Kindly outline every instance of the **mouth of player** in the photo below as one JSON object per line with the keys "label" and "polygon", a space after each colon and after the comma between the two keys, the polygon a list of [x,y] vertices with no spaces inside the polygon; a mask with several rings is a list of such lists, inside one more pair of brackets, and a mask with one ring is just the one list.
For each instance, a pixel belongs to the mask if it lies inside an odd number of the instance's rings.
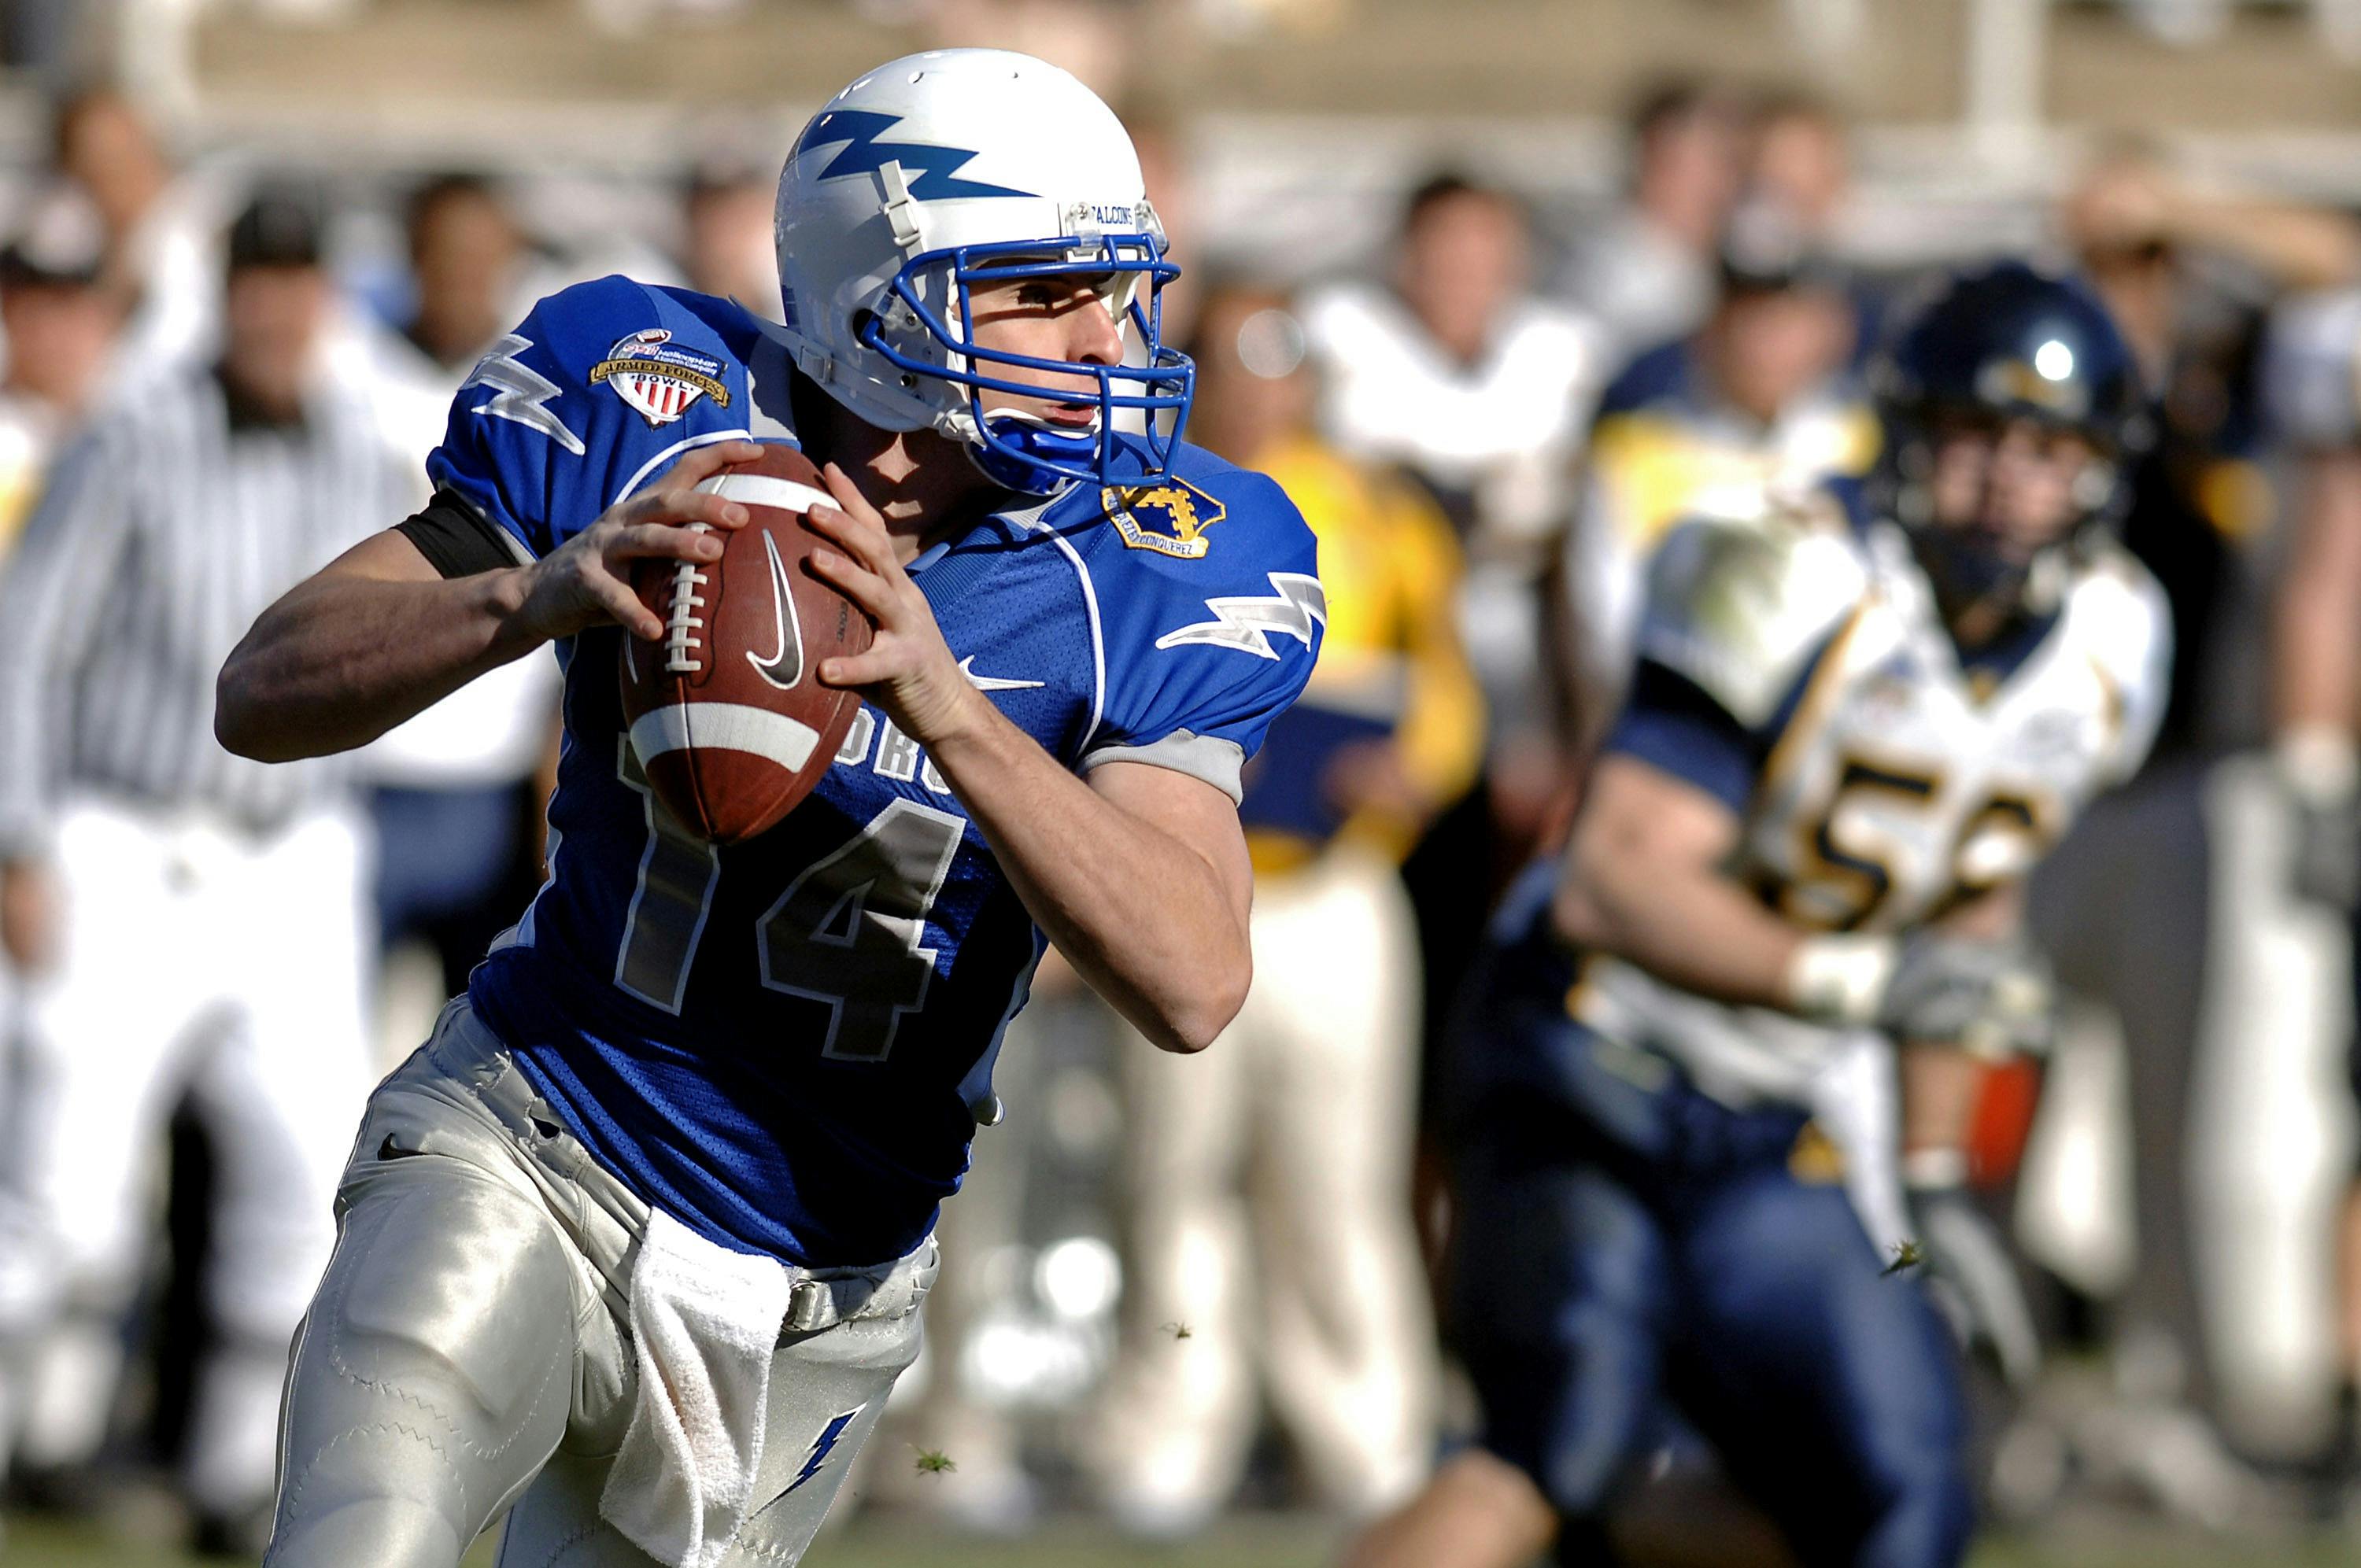
{"label": "mouth of player", "polygon": [[1043,405],[1039,414],[1046,422],[1064,428],[1086,429],[1094,425],[1100,416],[1096,402],[1060,401]]}

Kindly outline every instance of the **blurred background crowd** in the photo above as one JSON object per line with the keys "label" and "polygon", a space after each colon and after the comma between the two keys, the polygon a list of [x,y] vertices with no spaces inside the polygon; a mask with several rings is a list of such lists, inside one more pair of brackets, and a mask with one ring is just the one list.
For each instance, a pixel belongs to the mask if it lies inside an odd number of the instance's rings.
{"label": "blurred background crowd", "polygon": [[[1184,1538],[1240,1507],[1359,1518],[1399,1500],[1470,1415],[1428,1287],[1450,1201],[1422,1134],[1453,987],[1504,880],[1559,828],[1629,667],[1638,580],[1653,542],[1686,514],[1754,510],[1874,460],[1872,373],[1878,336],[1945,266],[2009,253],[2083,269],[2138,353],[2154,405],[2124,532],[2169,592],[2179,648],[2165,738],[2138,780],[2098,806],[2041,874],[2035,919],[2072,994],[2062,1046],[1988,1094],[1978,1179],[2020,1255],[2021,1332],[1998,1348],[1980,1463],[1996,1521],[2035,1534],[2095,1514],[2224,1536],[2360,1527],[2361,1238],[2350,1080],[2352,780],[2301,742],[2352,725],[2361,605],[2361,9],[2344,0],[1941,0],[1889,8],[1840,0],[8,0],[0,13],[0,975],[1,1467],[16,1509],[110,1513],[136,1495],[213,1547],[247,1544],[269,1491],[269,1405],[326,1223],[284,1216],[323,1139],[332,1174],[368,1081],[402,1056],[539,881],[557,681],[543,658],[477,685],[342,765],[266,786],[106,688],[118,647],[189,620],[158,597],[154,528],[199,554],[225,508],[288,524],[236,533],[241,570],[208,585],[183,675],[203,688],[256,609],[331,554],[414,509],[452,392],[541,293],[613,270],[777,307],[769,214],[777,165],[800,119],[858,68],[925,43],[1001,43],[1068,64],[1125,112],[1187,278],[1167,296],[1166,331],[1201,367],[1191,439],[1278,477],[1318,531],[1334,619],[1309,704],[1324,733],[1272,747],[1248,782],[1257,883],[1256,995],[1216,1050],[1187,1061],[1146,1050],[1051,961],[1000,1061],[1006,1121],[981,1135],[968,1190],[949,1210],[928,1350],[849,1497],[997,1534],[1084,1512],[1135,1538]],[[1654,1491],[1678,1495],[1687,1458],[1668,1453]]]}

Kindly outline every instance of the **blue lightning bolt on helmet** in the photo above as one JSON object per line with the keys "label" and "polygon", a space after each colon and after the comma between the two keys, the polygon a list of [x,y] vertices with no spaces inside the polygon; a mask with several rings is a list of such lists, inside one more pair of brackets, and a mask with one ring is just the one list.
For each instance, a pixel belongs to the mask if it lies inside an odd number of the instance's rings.
{"label": "blue lightning bolt on helmet", "polygon": [[[1161,478],[1180,441],[1194,385],[1191,361],[1161,342],[1159,290],[1176,276],[1128,135],[1109,107],[1068,72],[1027,55],[992,49],[951,49],[912,55],[874,69],[838,93],[804,129],[782,172],[774,219],[787,339],[801,370],[855,415],[883,430],[932,429],[966,444],[993,481],[1024,492],[1045,495],[1070,481],[1135,484]],[[1024,277],[1109,279],[1107,301],[1126,340],[1123,364],[1080,366],[988,348],[973,339],[972,293],[980,286]],[[1084,430],[983,405],[986,392],[1040,398],[1039,373],[1062,375],[1050,395],[1096,401],[1096,420]]]}

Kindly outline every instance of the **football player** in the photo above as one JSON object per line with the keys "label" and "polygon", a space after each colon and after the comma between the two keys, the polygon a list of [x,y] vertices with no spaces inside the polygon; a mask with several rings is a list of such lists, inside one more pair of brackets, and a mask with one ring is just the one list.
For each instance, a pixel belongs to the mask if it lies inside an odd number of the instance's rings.
{"label": "football player", "polygon": [[[428,510],[357,549],[268,612],[222,673],[221,733],[238,751],[280,758],[355,745],[487,668],[555,641],[566,670],[565,754],[551,812],[551,880],[370,1107],[340,1198],[341,1241],[292,1352],[272,1563],[449,1566],[504,1508],[511,1561],[734,1564],[796,1562],[917,1343],[937,1206],[959,1183],[974,1128],[997,1119],[992,1061],[1047,938],[1158,1047],[1190,1052],[1218,1034],[1246,990],[1249,863],[1235,809],[1241,764],[1308,677],[1324,617],[1311,535],[1274,483],[1180,444],[1192,368],[1160,341],[1156,291],[1174,274],[1130,144],[1107,107],[1066,72],[1013,52],[957,49],[894,60],[848,86],[805,127],[781,173],[777,214],[784,328],[722,300],[610,277],[548,298],[488,355],[455,401]],[[719,850],[669,817],[646,785],[620,713],[618,644],[660,633],[627,581],[636,562],[711,562],[744,509],[695,485],[757,451],[747,438],[796,443],[826,466],[814,568],[875,621],[873,646],[816,669],[866,704],[818,790],[766,835]]]}
{"label": "football player", "polygon": [[[1880,400],[1889,448],[1871,488],[1829,490],[1829,516],[1766,528],[1694,522],[1674,532],[1653,566],[1632,690],[1597,764],[1563,864],[1528,875],[1501,914],[1467,1018],[1455,1135],[1463,1216],[1452,1300],[1461,1348],[1485,1404],[1480,1444],[1447,1462],[1421,1497],[1356,1544],[1354,1564],[1521,1564],[1555,1539],[1565,1562],[1598,1560],[1601,1521],[1666,1396],[1715,1445],[1727,1472],[1812,1563],[1947,1564],[1961,1560],[1971,1526],[1956,1353],[1905,1249],[1887,1254],[1847,1197],[1814,1111],[1864,1103],[1859,1062],[1901,1063],[1903,1124],[1847,1139],[1848,1155],[1901,1162],[1926,1203],[1953,1202],[1976,1062],[1963,1051],[2032,1044],[2043,1022],[2038,968],[2015,936],[2022,879],[2084,801],[2136,765],[2157,724],[2169,632],[2158,592],[2104,526],[2139,401],[2133,365],[2110,319],[2085,288],[2008,263],[1953,282],[1897,342]],[[1942,1228],[1923,1210],[1914,1219],[1931,1253]]]}

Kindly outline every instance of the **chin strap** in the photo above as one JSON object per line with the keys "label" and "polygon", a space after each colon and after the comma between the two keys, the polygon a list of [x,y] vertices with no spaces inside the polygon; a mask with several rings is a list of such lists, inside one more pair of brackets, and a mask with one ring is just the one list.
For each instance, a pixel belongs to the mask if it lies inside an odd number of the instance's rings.
{"label": "chin strap", "polygon": [[1072,481],[1071,477],[1049,466],[1053,463],[1075,464],[1094,462],[1098,449],[1098,434],[1065,434],[1023,414],[989,415],[983,429],[967,438],[972,459],[986,477],[1004,488],[1032,495],[1050,495]]}

